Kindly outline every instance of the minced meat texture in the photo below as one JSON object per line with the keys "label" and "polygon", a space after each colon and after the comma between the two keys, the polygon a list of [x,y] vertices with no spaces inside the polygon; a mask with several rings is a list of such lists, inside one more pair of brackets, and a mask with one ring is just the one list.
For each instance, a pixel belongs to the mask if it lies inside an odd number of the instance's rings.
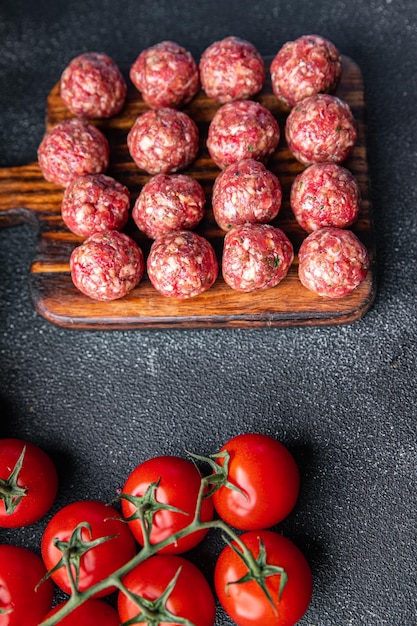
{"label": "minced meat texture", "polygon": [[72,252],[70,259],[71,277],[76,288],[92,299],[102,301],[108,301],[118,299],[125,296],[136,287],[142,278],[145,267],[143,252],[136,242],[127,235],[118,231],[108,231],[101,233],[94,233]]}
{"label": "minced meat texture", "polygon": [[71,112],[78,116],[85,117],[90,119],[101,118],[107,118],[117,115],[122,109],[125,103],[127,90],[125,79],[115,62],[108,56],[102,53],[88,52],[75,57],[65,69],[61,76],[60,85],[60,94],[64,103]]}
{"label": "minced meat texture", "polygon": [[121,230],[126,224],[128,219],[130,206],[130,194],[128,188],[113,178],[104,174],[91,174],[77,178],[66,187],[61,206],[61,215],[66,226],[74,233],[80,236],[87,237],[96,232],[111,230]]}
{"label": "minced meat texture", "polygon": [[304,99],[293,108],[287,118],[285,129],[286,138],[289,150],[297,160],[306,165],[321,162],[330,162],[341,163],[348,157],[356,143],[358,138],[357,125],[350,108],[346,102],[335,96],[327,94],[317,94]]}
{"label": "minced meat texture", "polygon": [[158,237],[153,243],[147,261],[147,268],[149,279],[157,291],[166,297],[181,299],[197,296],[210,288],[214,283],[218,275],[218,262],[213,248],[207,239],[192,231],[180,230],[167,233]]}
{"label": "minced meat texture", "polygon": [[132,210],[132,217],[139,229],[152,239],[166,232],[184,229],[189,230],[194,229],[204,216],[206,198],[203,188],[197,180],[184,174],[159,174],[150,179],[141,190]]}
{"label": "minced meat texture", "polygon": [[294,179],[291,189],[290,200],[292,210],[299,225],[305,230],[309,232],[328,226],[333,226],[341,228],[345,228],[353,224],[357,219],[360,210],[361,194],[359,183],[355,176],[346,168],[334,163],[320,163],[309,166]]}
{"label": "minced meat texture", "polygon": [[152,175],[176,172],[184,169],[190,165],[197,157],[199,146],[199,131],[195,123],[186,113],[170,108],[162,108],[148,111],[138,117],[129,132],[127,139],[128,148],[131,156],[138,168]]}
{"label": "minced meat texture", "polygon": [[275,151],[278,145],[280,137],[280,131],[278,123],[272,113],[258,102],[250,100],[242,100],[234,102],[226,103],[219,108],[213,117],[208,129],[207,147],[211,157],[218,167],[222,169],[240,160],[250,158],[265,162]]}
{"label": "minced meat texture", "polygon": [[201,84],[207,96],[221,103],[249,99],[262,89],[265,79],[265,66],[261,55],[253,44],[241,38],[231,36],[219,41],[213,42],[203,53],[199,65]]}
{"label": "minced meat texture", "polygon": [[232,225],[247,223],[264,223],[272,221],[278,214],[281,206],[282,194],[281,184],[275,174],[266,168],[262,162],[251,159],[246,159],[229,166],[218,175],[214,183],[212,193],[212,207],[215,220],[221,229],[228,230]]}
{"label": "minced meat texture", "polygon": [[60,122],[45,134],[38,148],[38,163],[45,179],[58,185],[65,187],[77,177],[93,173],[103,173],[108,169],[110,148],[108,141],[102,132],[86,120],[81,118],[72,118]]}
{"label": "minced meat texture", "polygon": [[293,41],[286,42],[274,57],[270,67],[272,89],[279,100],[289,107],[292,107],[305,98],[317,93],[330,93],[334,92],[340,81],[342,73],[342,61],[340,53],[334,44],[325,38],[317,35],[304,35]]}
{"label": "minced meat texture", "polygon": [[327,227],[310,233],[303,241],[300,247],[298,255],[299,264],[298,269],[300,281],[306,288],[322,297],[335,298],[346,296],[362,283],[366,277],[369,266],[369,257],[367,249],[352,231],[331,227]]}
{"label": "minced meat texture", "polygon": [[280,283],[286,276],[294,258],[293,246],[288,238],[282,230],[267,224],[245,224],[232,227],[225,235],[222,262],[222,273],[225,281],[232,289],[243,292],[247,292],[272,288]]}
{"label": "minced meat texture", "polygon": [[161,108],[166,107],[179,108],[189,102],[198,92],[200,85],[198,66],[190,53],[177,43],[170,41],[164,41],[142,51],[130,68],[130,77],[132,82],[141,94],[144,101],[153,108]]}

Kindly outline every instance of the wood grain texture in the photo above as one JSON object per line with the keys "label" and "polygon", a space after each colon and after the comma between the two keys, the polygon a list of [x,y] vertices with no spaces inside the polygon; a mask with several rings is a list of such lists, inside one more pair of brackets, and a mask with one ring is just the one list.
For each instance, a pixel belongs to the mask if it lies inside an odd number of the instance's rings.
{"label": "wood grain texture", "polygon": [[[366,154],[366,117],[363,79],[360,69],[352,59],[343,56],[343,75],[336,95],[348,102],[358,123],[359,137],[354,151],[344,165],[354,173],[360,184],[362,196],[361,214],[352,229],[368,248],[371,260],[370,270],[365,281],[350,295],[339,299],[322,298],[304,288],[298,278],[298,247],[307,234],[300,229],[292,214],[289,203],[290,186],[294,178],[303,168],[288,151],[284,137],[284,126],[287,113],[274,96],[268,79],[257,99],[275,115],[281,128],[281,142],[267,166],[278,176],[283,188],[283,201],[281,210],[273,224],[283,229],[294,245],[295,259],[286,278],[277,286],[268,290],[249,293],[235,292],[226,285],[220,275],[213,287],[199,296],[186,300],[175,300],[163,297],[152,286],[146,275],[135,290],[124,298],[110,302],[95,302],[77,291],[72,282],[69,270],[70,252],[83,240],[68,231],[61,218],[60,211],[63,189],[44,180],[37,163],[16,167],[0,169],[0,225],[9,225],[28,220],[38,227],[38,247],[29,275],[30,291],[36,310],[49,321],[62,327],[88,329],[113,329],[224,327],[251,327],[342,324],[358,320],[369,310],[376,293],[374,232],[369,192],[368,170]],[[147,109],[139,94],[129,83],[127,103],[122,113],[113,119],[96,122],[108,138],[111,149],[111,160],[108,173],[129,187],[133,203],[149,175],[139,171],[127,151],[126,137],[137,116]],[[219,105],[200,92],[184,110],[196,121],[200,131],[200,149],[198,159],[185,172],[198,180],[204,188],[207,198],[206,216],[196,230],[212,242],[220,262],[224,233],[216,226],[211,209],[211,188],[219,171],[210,158],[205,144],[208,125]],[[47,97],[46,129],[71,116],[61,101],[58,82]],[[151,243],[130,220],[125,231],[133,237],[147,255]]]}

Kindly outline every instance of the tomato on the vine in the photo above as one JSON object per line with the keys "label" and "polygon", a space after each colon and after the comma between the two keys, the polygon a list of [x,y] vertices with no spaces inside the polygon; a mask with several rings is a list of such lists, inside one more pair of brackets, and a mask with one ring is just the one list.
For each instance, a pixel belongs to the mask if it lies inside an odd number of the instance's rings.
{"label": "tomato on the vine", "polygon": [[[312,576],[310,567],[304,555],[292,541],[273,531],[261,530],[241,534],[240,539],[249,550],[256,562],[258,580],[264,583],[265,589],[255,580],[247,580],[250,567],[242,556],[241,548],[236,546],[237,552],[229,545],[224,548],[217,561],[214,574],[215,589],[219,600],[225,610],[238,626],[293,626],[306,612],[311,600],[312,592]],[[271,566],[276,568],[276,573],[270,570]]]}
{"label": "tomato on the vine", "polygon": [[[95,599],[89,599],[75,609],[68,615],[60,620],[59,624],[63,626],[120,626],[120,622],[118,612],[110,605],[104,601]],[[66,603],[62,602],[49,612],[45,619],[55,615]]]}
{"label": "tomato on the vine", "polygon": [[233,438],[223,445],[218,454],[212,456],[227,475],[227,483],[215,491],[213,495],[214,506],[218,514],[226,523],[240,530],[252,530],[269,528],[281,522],[294,508],[299,494],[300,478],[298,467],[293,456],[285,446],[270,436],[254,433],[246,433]]}
{"label": "tomato on the vine", "polygon": [[[166,539],[192,522],[195,514],[201,481],[201,476],[196,466],[189,460],[174,456],[158,456],[147,460],[136,467],[128,477],[123,489],[121,503],[123,515],[127,519],[132,532],[140,545],[144,545],[144,538],[142,524],[138,514],[138,507],[143,505],[146,515],[146,523],[151,524],[150,531],[150,543],[155,544]],[[208,531],[201,529],[182,538],[178,541],[163,548],[158,552],[166,554],[179,554],[187,551],[194,547],[204,538]],[[211,498],[205,498],[202,503],[199,517],[203,521],[210,521],[213,517],[213,503]],[[142,500],[147,492],[152,497]],[[155,485],[154,489],[149,492],[149,486]]]}
{"label": "tomato on the vine", "polygon": [[47,571],[41,559],[37,554],[26,548],[5,544],[0,544],[0,626],[38,626],[52,605],[53,597],[53,586],[51,581],[47,580],[37,586]]}
{"label": "tomato on the vine", "polygon": [[[123,584],[129,592],[138,595],[146,601],[156,601],[151,610],[156,623],[169,625],[177,623],[175,617],[186,619],[197,626],[213,626],[215,619],[215,601],[209,585],[202,572],[192,563],[181,556],[173,555],[155,555],[145,560],[129,572],[123,579]],[[120,591],[118,597],[118,610],[121,620],[125,622],[139,616],[141,612],[141,607]],[[148,620],[144,614],[138,622],[148,624]]]}
{"label": "tomato on the vine", "polygon": [[0,439],[0,527],[7,528],[15,528],[27,526],[36,522],[46,515],[55,500],[58,488],[58,478],[55,466],[49,455],[33,443],[13,438]]}
{"label": "tomato on the vine", "polygon": [[[55,583],[67,593],[71,594],[71,585],[67,570],[62,560],[64,550],[70,558],[71,568],[78,590],[82,591],[103,580],[128,561],[136,554],[136,544],[130,529],[116,509],[97,500],[87,500],[74,502],[62,508],[51,518],[44,531],[41,544],[42,558]],[[108,587],[95,595],[101,597],[109,594],[115,589]]]}

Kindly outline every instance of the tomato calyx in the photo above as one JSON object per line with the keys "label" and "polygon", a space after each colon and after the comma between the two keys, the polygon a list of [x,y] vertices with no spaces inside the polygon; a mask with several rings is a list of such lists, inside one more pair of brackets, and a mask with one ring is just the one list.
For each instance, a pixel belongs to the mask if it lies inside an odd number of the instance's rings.
{"label": "tomato calyx", "polygon": [[27,495],[27,489],[18,485],[18,478],[23,465],[24,458],[26,451],[26,445],[22,451],[12,471],[7,479],[0,479],[0,499],[4,504],[6,514],[13,514],[21,500]]}
{"label": "tomato calyx", "polygon": [[255,558],[251,551],[244,545],[237,546],[226,537],[223,538],[228,545],[242,560],[248,569],[247,573],[239,579],[235,581],[231,581],[227,583],[226,587],[236,584],[242,584],[253,581],[258,584],[268,599],[275,611],[277,613],[276,604],[270,593],[266,583],[268,577],[279,575],[280,579],[277,602],[279,602],[288,580],[288,576],[284,568],[274,565],[268,564],[267,559],[267,554],[265,546],[261,538],[259,538],[259,556]]}
{"label": "tomato calyx", "polygon": [[180,566],[177,571],[161,595],[154,600],[150,600],[132,592],[123,585],[119,584],[119,588],[139,609],[139,613],[128,621],[124,622],[121,626],[129,626],[145,622],[149,626],[158,626],[162,623],[173,623],[186,626],[195,626],[190,620],[178,616],[172,613],[167,607],[167,602],[171,594],[174,589],[182,568]]}
{"label": "tomato calyx", "polygon": [[[224,487],[233,490],[239,493],[247,499],[247,495],[243,490],[228,479],[230,455],[226,449],[224,451],[212,454],[207,457],[188,452],[188,453],[192,458],[208,464],[212,468],[212,473],[203,479],[208,487],[208,490],[204,497],[211,497],[219,488]],[[218,463],[216,459],[221,459],[222,463]]]}
{"label": "tomato calyx", "polygon": [[160,480],[149,484],[143,496],[136,496],[129,494],[121,494],[119,498],[124,499],[136,507],[136,511],[128,517],[124,518],[126,522],[133,521],[139,519],[141,523],[144,536],[148,541],[151,534],[154,516],[158,511],[168,511],[188,515],[188,513],[172,505],[159,502],[156,498],[156,493],[160,484]]}
{"label": "tomato calyx", "polygon": [[4,609],[0,608],[0,615],[5,615],[9,614],[13,612],[13,608]]}
{"label": "tomato calyx", "polygon": [[[75,596],[79,593],[79,580],[81,565],[81,558],[90,550],[116,537],[118,535],[112,535],[100,537],[92,540],[92,530],[91,525],[87,522],[81,522],[74,529],[68,541],[64,541],[56,538],[54,542],[55,547],[61,551],[62,556],[53,568],[49,570],[39,585],[45,580],[62,567],[66,568],[72,591]],[[89,539],[83,539],[83,531],[88,531]]]}

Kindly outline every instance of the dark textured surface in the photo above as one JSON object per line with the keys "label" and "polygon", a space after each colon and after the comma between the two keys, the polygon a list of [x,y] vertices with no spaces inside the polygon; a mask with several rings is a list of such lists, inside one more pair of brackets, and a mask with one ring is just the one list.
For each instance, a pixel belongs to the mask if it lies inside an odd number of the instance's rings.
{"label": "dark textured surface", "polygon": [[[120,64],[131,63],[142,48],[169,37],[186,46],[197,58],[210,42],[233,33],[251,40],[265,56],[274,54],[285,41],[306,33],[319,33],[332,39],[339,49],[358,63],[364,74],[368,115],[368,154],[377,241],[378,295],[370,313],[353,325],[328,328],[297,329],[99,332],[67,331],[48,324],[34,312],[27,289],[27,278],[37,235],[28,224],[0,230],[0,435],[28,438],[48,450],[59,465],[61,488],[56,507],[76,498],[98,497],[109,502],[136,461],[161,453],[181,453],[185,447],[204,454],[216,451],[228,437],[250,429],[273,434],[293,450],[302,472],[302,491],[296,510],[279,528],[301,546],[311,563],[316,582],[312,604],[301,624],[318,626],[365,625],[413,626],[417,625],[416,476],[416,267],[417,193],[416,180],[417,12],[414,0],[332,1],[192,2],[162,0],[139,2],[30,2],[3,0],[0,7],[0,166],[18,165],[34,160],[44,127],[45,97],[67,63],[75,54],[94,49],[110,54]],[[38,549],[44,521],[22,531],[0,531],[0,540]],[[218,543],[213,536],[209,547],[191,554],[210,578]],[[219,609],[217,625],[231,624]]]}

